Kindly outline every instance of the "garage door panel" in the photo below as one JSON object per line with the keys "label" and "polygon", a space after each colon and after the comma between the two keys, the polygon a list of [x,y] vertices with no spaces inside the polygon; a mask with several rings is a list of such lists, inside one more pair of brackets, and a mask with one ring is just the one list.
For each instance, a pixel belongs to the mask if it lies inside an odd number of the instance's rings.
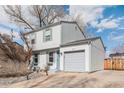
{"label": "garage door panel", "polygon": [[64,59],[65,63],[64,67],[65,65],[65,71],[69,71],[78,72],[84,72],[85,70],[85,52],[84,51],[80,52],[81,51],[77,52],[71,52],[65,53],[65,58]]}

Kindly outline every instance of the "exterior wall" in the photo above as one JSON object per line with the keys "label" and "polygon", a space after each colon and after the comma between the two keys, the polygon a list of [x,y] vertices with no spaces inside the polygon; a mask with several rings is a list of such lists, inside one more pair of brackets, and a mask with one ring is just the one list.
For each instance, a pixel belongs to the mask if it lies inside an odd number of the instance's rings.
{"label": "exterior wall", "polygon": [[[58,58],[57,51],[60,49],[51,49],[46,51],[47,52],[55,52],[53,54],[54,60],[52,61],[54,61],[52,66],[50,66],[50,71],[54,71],[58,70],[57,65],[58,65],[57,56]],[[47,64],[49,61],[49,54],[47,54],[46,59],[47,59],[46,62]]]}
{"label": "exterior wall", "polygon": [[50,66],[50,71],[57,71],[58,70],[57,67],[58,62],[57,61],[57,52],[54,52],[53,56],[54,54],[53,58],[54,56],[54,61],[52,66]]}
{"label": "exterior wall", "polygon": [[39,60],[37,61],[39,61],[38,64],[38,65],[41,69],[45,67],[48,61],[48,54],[44,51],[40,53],[38,57]]}
{"label": "exterior wall", "polygon": [[38,53],[38,68],[39,66],[41,70],[42,69],[46,66],[49,61],[49,56],[48,52],[52,52],[53,50],[54,54],[54,59],[53,66],[50,66],[50,70],[59,70],[57,66],[59,64],[57,58],[58,57],[57,53],[58,49],[52,49],[50,50],[42,51]]}
{"label": "exterior wall", "polygon": [[42,31],[38,31],[36,35],[36,46],[35,50],[40,50],[44,49],[55,48],[60,46],[60,37],[61,29],[61,25],[56,25],[58,26],[51,27],[52,31],[52,40],[51,41],[43,42],[43,32],[45,29]]}
{"label": "exterior wall", "polygon": [[70,42],[84,39],[84,37],[82,33],[79,29],[77,25],[75,24],[62,23],[62,28],[61,37],[62,35],[61,40],[61,44],[64,44]]}
{"label": "exterior wall", "polygon": [[42,50],[52,48],[56,48],[60,46],[61,40],[61,25],[57,25],[57,26],[50,27],[48,28],[52,29],[52,40],[50,41],[44,42],[43,39],[43,34],[44,30],[47,30],[45,29],[41,30],[34,33],[31,33],[27,35],[29,42],[31,41],[32,37],[32,35],[35,39],[35,44],[33,46],[33,50]]}
{"label": "exterior wall", "polygon": [[[46,28],[36,32],[25,35],[28,37],[28,42],[29,40],[30,45],[33,49],[34,50],[41,50],[53,48],[57,48],[61,46],[60,45],[70,42],[84,39],[84,37],[82,33],[79,29],[77,25],[78,24],[72,23],[66,23],[62,22],[61,24],[54,26]],[[43,34],[44,30],[48,29],[48,28],[52,29],[52,40],[50,41],[44,42],[43,39]],[[31,45],[31,39],[35,39],[35,44]]]}
{"label": "exterior wall", "polygon": [[71,46],[61,47],[60,50],[60,70],[63,71],[64,69],[64,52],[71,51],[85,50],[85,68],[86,66],[85,71],[88,72],[90,71],[90,53],[89,55],[90,51],[90,48],[88,44],[83,44],[85,45],[77,45]]}
{"label": "exterior wall", "polygon": [[100,39],[96,39],[98,40],[92,41],[91,46],[91,71],[102,70],[104,69],[104,61],[105,55],[105,51],[102,44]]}
{"label": "exterior wall", "polygon": [[[36,33],[31,33],[27,35],[26,36],[26,37],[30,47],[35,48],[35,45],[31,45],[31,41],[32,39],[36,39]],[[25,44],[24,47],[26,49],[27,49]]]}

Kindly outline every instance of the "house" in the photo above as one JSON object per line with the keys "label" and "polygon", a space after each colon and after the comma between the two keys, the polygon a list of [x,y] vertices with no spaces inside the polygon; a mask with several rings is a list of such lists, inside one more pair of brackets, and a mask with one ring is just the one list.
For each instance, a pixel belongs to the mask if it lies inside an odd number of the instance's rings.
{"label": "house", "polygon": [[124,53],[112,53],[114,54],[110,54],[109,57],[114,58],[120,58],[124,59]]}
{"label": "house", "polygon": [[86,38],[85,34],[80,30],[80,28],[76,22],[73,22],[61,21],[42,28],[38,30],[25,33],[25,35],[27,38],[30,45],[33,49],[32,61],[34,64],[34,66],[39,66],[37,67],[43,68],[43,66],[48,64],[50,69],[50,71],[60,71],[79,72],[90,72],[104,69],[103,64],[105,51],[103,43],[100,37],[90,38]]}

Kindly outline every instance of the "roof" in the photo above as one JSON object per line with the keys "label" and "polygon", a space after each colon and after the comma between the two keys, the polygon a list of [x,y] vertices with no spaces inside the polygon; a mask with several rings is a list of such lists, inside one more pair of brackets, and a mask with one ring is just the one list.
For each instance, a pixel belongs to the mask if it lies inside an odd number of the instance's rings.
{"label": "roof", "polygon": [[[45,26],[37,30],[33,30],[29,32],[26,32],[25,35],[36,32],[40,31],[49,27],[51,27],[62,24],[63,23],[76,24],[80,30],[81,32],[81,29],[79,25],[78,25],[76,21],[60,21],[53,24],[49,24],[48,26]],[[86,36],[82,30],[82,33],[86,39]]]}
{"label": "roof", "polygon": [[100,39],[104,48],[105,49],[104,45],[102,41],[101,37],[93,37],[95,38],[90,38],[82,40],[79,40],[71,42],[64,44],[59,47],[46,49],[38,50],[33,50],[33,52],[37,52],[47,50],[51,49],[49,50],[53,49],[57,49],[61,47],[74,45],[78,45],[87,43],[91,41],[93,41],[99,39]]}
{"label": "roof", "polygon": [[105,51],[105,48],[102,40],[101,37],[92,37],[94,38],[89,38],[76,41],[71,42],[61,45],[61,47],[73,45],[77,45],[81,44],[90,43],[90,42],[95,40],[100,39],[104,48]]}
{"label": "roof", "polygon": [[[24,47],[22,45],[17,42],[12,42],[15,44],[19,46]],[[1,44],[8,44],[6,43],[0,43]]]}
{"label": "roof", "polygon": [[57,22],[53,24],[49,24],[48,26],[45,26],[37,30],[33,30],[29,32],[24,33],[26,34],[29,34],[35,32],[37,32],[46,28],[51,27],[62,24],[63,23],[67,23],[76,24],[76,22],[74,21],[59,21],[61,22]]}
{"label": "roof", "polygon": [[119,56],[124,56],[124,53],[114,53],[109,55],[110,57]]}

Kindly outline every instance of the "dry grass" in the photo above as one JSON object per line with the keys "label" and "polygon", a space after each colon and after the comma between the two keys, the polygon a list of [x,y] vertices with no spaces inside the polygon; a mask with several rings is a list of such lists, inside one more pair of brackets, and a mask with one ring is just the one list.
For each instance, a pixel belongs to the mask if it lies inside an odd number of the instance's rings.
{"label": "dry grass", "polygon": [[27,67],[25,63],[19,63],[17,64],[15,63],[11,60],[7,60],[6,62],[4,61],[0,61],[0,77],[12,77],[19,76],[23,75],[21,76],[26,75],[26,74],[28,70],[27,69]]}
{"label": "dry grass", "polygon": [[6,56],[5,57],[5,53],[1,48],[0,50],[0,77],[13,77],[26,75],[26,73],[28,73],[27,67],[27,63],[21,62],[16,61],[16,62],[10,59]]}

